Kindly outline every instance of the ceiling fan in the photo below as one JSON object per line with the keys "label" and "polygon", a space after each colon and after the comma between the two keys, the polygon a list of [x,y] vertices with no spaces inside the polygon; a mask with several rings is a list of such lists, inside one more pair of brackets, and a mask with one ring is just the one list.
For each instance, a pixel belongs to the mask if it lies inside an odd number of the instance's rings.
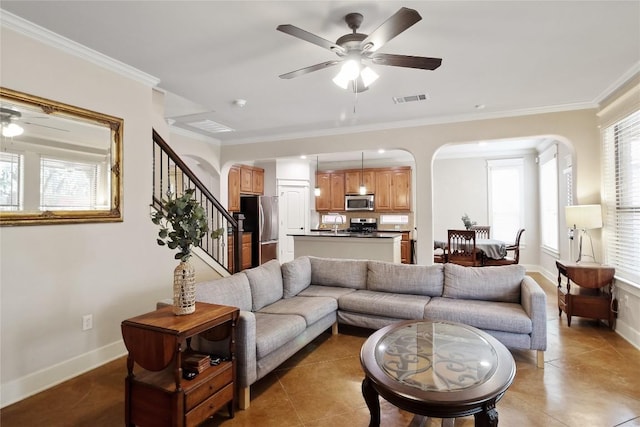
{"label": "ceiling fan", "polygon": [[441,65],[442,59],[436,58],[377,53],[380,48],[386,43],[422,19],[420,15],[416,10],[403,7],[382,24],[369,35],[357,32],[363,20],[363,15],[359,13],[350,13],[345,16],[345,21],[352,32],[341,37],[334,43],[290,24],[278,25],[277,30],[319,46],[335,53],[340,58],[327,61],[280,75],[280,78],[289,79],[343,63],[341,71],[334,79],[335,83],[345,89],[349,86],[356,93],[364,91],[378,76],[369,67],[363,66],[363,61],[370,61],[374,64],[430,70],[434,70]]}

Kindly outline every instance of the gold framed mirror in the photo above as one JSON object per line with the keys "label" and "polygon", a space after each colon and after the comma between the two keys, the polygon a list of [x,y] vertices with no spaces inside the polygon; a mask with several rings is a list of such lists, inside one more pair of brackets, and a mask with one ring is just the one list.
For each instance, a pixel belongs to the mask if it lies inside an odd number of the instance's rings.
{"label": "gold framed mirror", "polygon": [[123,192],[122,171],[122,148],[123,119],[0,87],[0,225],[25,225],[122,221],[122,196]]}

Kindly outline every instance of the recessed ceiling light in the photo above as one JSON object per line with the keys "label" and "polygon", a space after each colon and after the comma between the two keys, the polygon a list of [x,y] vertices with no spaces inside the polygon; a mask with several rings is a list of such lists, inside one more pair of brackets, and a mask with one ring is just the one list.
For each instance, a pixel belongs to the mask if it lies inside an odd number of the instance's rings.
{"label": "recessed ceiling light", "polygon": [[477,109],[483,109],[487,106],[484,104],[476,104],[475,107]]}
{"label": "recessed ceiling light", "polygon": [[384,149],[380,149],[379,148],[378,153],[381,154],[385,153],[385,150]]}
{"label": "recessed ceiling light", "polygon": [[308,157],[305,155],[300,155],[300,159],[305,159]]}

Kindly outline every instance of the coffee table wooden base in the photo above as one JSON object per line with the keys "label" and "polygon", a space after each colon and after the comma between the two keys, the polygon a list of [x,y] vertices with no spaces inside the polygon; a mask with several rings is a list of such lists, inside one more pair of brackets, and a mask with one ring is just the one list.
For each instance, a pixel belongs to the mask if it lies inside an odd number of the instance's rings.
{"label": "coffee table wooden base", "polygon": [[[496,402],[504,395],[504,392],[499,395],[485,402],[479,402],[476,408],[467,408],[461,411],[457,410],[448,411],[444,409],[440,411],[421,411],[411,402],[406,402],[399,396],[395,396],[390,399],[385,397],[390,403],[399,408],[410,412],[416,414],[409,427],[424,427],[429,417],[434,417],[443,418],[442,427],[453,426],[453,419],[465,416],[474,415],[476,427],[498,427],[498,413],[495,407]],[[370,412],[371,417],[369,427],[380,427],[380,411],[379,394],[371,380],[366,376],[362,383],[362,393]]]}

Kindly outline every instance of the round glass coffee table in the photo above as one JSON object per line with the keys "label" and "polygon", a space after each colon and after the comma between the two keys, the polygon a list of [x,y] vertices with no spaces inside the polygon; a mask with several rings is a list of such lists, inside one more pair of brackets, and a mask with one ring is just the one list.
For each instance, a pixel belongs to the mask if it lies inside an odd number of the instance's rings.
{"label": "round glass coffee table", "polygon": [[379,395],[395,406],[417,415],[412,425],[419,425],[427,420],[423,417],[434,417],[446,419],[475,415],[475,426],[498,426],[498,414],[495,406],[514,380],[516,370],[514,359],[506,347],[488,334],[476,328],[461,324],[445,322],[413,321],[403,321],[380,329],[369,337],[362,347],[360,357],[365,376],[362,385],[362,392],[371,414],[370,427],[381,425]]}

